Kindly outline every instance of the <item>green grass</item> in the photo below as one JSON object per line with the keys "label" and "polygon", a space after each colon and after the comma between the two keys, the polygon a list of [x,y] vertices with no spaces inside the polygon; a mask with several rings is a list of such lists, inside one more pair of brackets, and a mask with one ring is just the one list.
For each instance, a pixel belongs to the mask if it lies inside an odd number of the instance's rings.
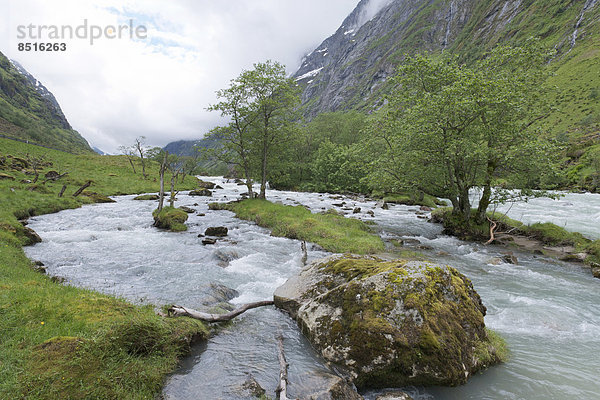
{"label": "green grass", "polygon": [[300,206],[287,206],[273,203],[263,200],[253,199],[235,203],[213,205],[213,208],[227,209],[234,212],[238,218],[255,222],[261,226],[271,229],[272,235],[291,238],[316,243],[328,251],[336,253],[350,253],[363,254],[376,253],[384,250],[384,245],[380,237],[370,232],[369,227],[361,221],[329,213],[321,214],[314,214],[304,207]]}
{"label": "green grass", "polygon": [[[51,281],[50,277],[34,271],[21,246],[29,242],[18,219],[77,207],[95,201],[94,197],[81,196],[74,198],[71,194],[87,180],[93,180],[88,191],[108,195],[157,191],[158,184],[153,178],[145,179],[133,173],[126,158],[116,156],[73,155],[8,140],[0,139],[0,160],[8,155],[22,158],[43,156],[51,165],[44,167],[38,184],[21,183],[34,176],[13,169],[5,163],[0,166],[0,172],[15,179],[0,181],[0,398],[5,399],[154,399],[160,392],[166,375],[176,367],[178,358],[186,351],[192,337],[207,338],[207,330],[203,324],[189,319],[171,319],[157,316],[151,307],[134,306],[124,300],[82,289],[60,285]],[[42,184],[43,174],[50,170],[70,173],[59,181]],[[180,188],[193,188],[196,184],[194,177]],[[149,167],[151,177],[158,176],[156,164]],[[59,199],[58,194],[64,183],[68,186],[64,196]]]}

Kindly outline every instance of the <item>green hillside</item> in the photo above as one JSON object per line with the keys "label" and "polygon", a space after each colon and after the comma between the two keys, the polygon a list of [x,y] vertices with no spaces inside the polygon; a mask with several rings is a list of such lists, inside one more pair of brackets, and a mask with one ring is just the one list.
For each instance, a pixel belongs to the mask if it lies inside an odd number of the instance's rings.
{"label": "green hillside", "polygon": [[[207,338],[207,330],[203,324],[189,319],[164,318],[157,315],[152,306],[140,307],[110,296],[58,283],[49,276],[36,271],[36,266],[25,255],[21,246],[31,244],[34,237],[18,220],[30,216],[78,207],[84,204],[103,200],[103,195],[157,191],[159,185],[154,178],[158,175],[158,165],[150,161],[149,178],[134,174],[125,156],[74,155],[0,138],[0,399],[85,399],[151,399],[160,394],[166,375],[176,367],[178,358],[188,350],[192,338]],[[49,171],[68,174],[55,181],[44,182]],[[88,180],[93,183],[81,196],[73,197],[73,193]],[[196,178],[189,178],[179,189],[196,187]],[[37,182],[33,183],[35,168],[40,174]],[[63,185],[67,186],[63,196],[57,196]]]}
{"label": "green hillside", "polygon": [[0,52],[0,135],[17,138],[65,151],[76,153],[84,153],[92,151],[87,142],[79,133],[71,128],[61,110],[50,100],[41,96],[22,74],[18,72],[6,57]]}

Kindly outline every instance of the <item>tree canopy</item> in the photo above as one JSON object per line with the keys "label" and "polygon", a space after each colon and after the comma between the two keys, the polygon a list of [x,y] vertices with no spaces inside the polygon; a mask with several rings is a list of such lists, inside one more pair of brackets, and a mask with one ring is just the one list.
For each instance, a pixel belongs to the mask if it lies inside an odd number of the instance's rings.
{"label": "tree canopy", "polygon": [[376,166],[372,177],[386,181],[389,185],[420,190],[430,195],[451,199],[454,213],[468,222],[471,218],[471,200],[469,196],[471,189],[479,186],[482,190],[476,215],[479,221],[484,218],[488,206],[492,200],[492,186],[496,179],[504,178],[519,182],[521,187],[535,187],[552,168],[551,157],[554,148],[533,128],[534,122],[546,115],[548,106],[543,102],[546,55],[531,44],[523,47],[499,46],[485,58],[469,66],[460,64],[457,58],[450,56],[430,57],[418,56],[407,59],[394,79],[398,89],[388,98],[389,102],[372,120],[368,130],[373,145],[377,147]]}

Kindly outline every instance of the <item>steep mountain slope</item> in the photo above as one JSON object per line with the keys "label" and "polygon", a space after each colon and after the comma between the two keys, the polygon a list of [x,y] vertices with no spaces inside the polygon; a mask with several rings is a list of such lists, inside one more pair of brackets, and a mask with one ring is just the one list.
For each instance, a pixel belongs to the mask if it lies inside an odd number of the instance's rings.
{"label": "steep mountain slope", "polygon": [[550,83],[558,86],[559,109],[545,121],[554,134],[561,134],[595,118],[600,123],[600,104],[595,99],[600,89],[600,0],[392,0],[369,20],[364,21],[372,0],[361,0],[357,7],[346,19],[338,30],[306,57],[294,77],[305,86],[302,99],[306,117],[312,117],[320,112],[351,108],[370,110],[381,101],[381,95],[391,89],[388,80],[405,54],[451,52],[468,62],[499,43],[518,43],[532,36],[539,37],[544,45],[556,48],[558,53],[550,65],[556,72]]}
{"label": "steep mountain slope", "polygon": [[[218,140],[212,139],[201,139],[199,140],[182,140],[168,143],[164,148],[167,152],[181,156],[195,156],[197,149],[202,152],[202,149],[209,149],[214,148],[220,145]],[[219,161],[201,157],[199,161],[200,167],[205,170],[204,173],[217,174],[224,174],[227,172],[227,168],[225,164]]]}
{"label": "steep mountain slope", "polygon": [[85,139],[71,127],[54,96],[34,77],[30,74],[17,62],[11,62],[0,52],[0,134],[21,139],[65,151],[79,153],[92,151]]}

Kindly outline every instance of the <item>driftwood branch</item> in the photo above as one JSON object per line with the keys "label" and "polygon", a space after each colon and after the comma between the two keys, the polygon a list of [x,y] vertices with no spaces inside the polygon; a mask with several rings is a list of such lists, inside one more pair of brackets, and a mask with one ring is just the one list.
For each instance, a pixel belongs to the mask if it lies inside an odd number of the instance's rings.
{"label": "driftwood branch", "polygon": [[307,262],[307,258],[308,258],[306,242],[304,240],[301,244],[301,249],[303,256],[302,254],[302,259],[301,261],[303,266],[305,266]]}
{"label": "driftwood branch", "polygon": [[249,303],[241,306],[228,313],[220,314],[214,314],[206,313],[191,309],[176,305],[171,306],[168,310],[169,315],[180,316],[185,316],[200,320],[207,322],[222,322],[229,321],[241,314],[251,309],[264,306],[274,305],[274,300],[266,300],[257,302]]}
{"label": "driftwood branch", "polygon": [[67,185],[63,185],[60,192],[59,192],[58,196],[59,198],[62,197],[67,187]]}
{"label": "driftwood branch", "polygon": [[490,244],[495,240],[494,231],[498,225],[497,222],[492,220],[488,217],[486,217],[487,219],[490,223],[490,238],[485,244],[485,245],[489,245]]}
{"label": "driftwood branch", "polygon": [[283,336],[279,334],[278,341],[278,355],[280,367],[279,383],[275,391],[277,396],[277,399],[282,400],[289,400],[287,396],[288,373],[288,369],[289,365],[285,357],[283,343]]}
{"label": "driftwood branch", "polygon": [[91,185],[92,181],[87,181],[84,185],[77,190],[73,195],[73,197],[76,197],[80,195],[85,189]]}

